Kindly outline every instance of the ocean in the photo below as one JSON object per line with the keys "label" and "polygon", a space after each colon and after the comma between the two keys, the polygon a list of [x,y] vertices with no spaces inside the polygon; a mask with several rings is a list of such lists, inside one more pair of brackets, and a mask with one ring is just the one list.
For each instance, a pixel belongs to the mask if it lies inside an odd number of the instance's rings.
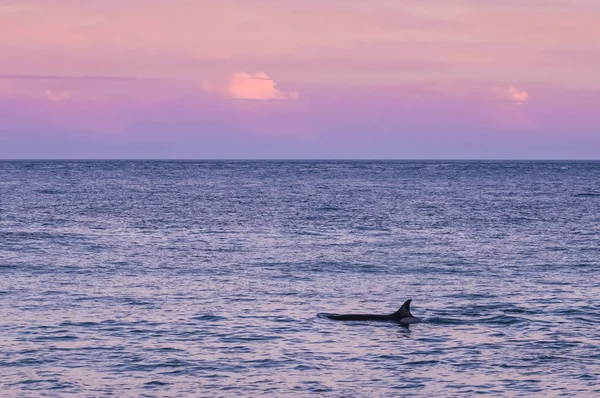
{"label": "ocean", "polygon": [[[476,161],[2,161],[0,169],[0,395],[9,397],[166,396],[220,397],[239,396],[313,397],[600,396],[600,162]],[[382,322],[342,322],[319,317],[319,313],[393,313],[409,298],[413,300],[411,311],[424,322],[408,326]]]}

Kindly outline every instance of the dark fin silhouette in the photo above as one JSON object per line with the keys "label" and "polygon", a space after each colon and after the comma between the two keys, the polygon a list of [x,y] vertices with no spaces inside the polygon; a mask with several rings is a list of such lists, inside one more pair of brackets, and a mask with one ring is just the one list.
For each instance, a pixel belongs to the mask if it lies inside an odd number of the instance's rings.
{"label": "dark fin silhouette", "polygon": [[393,314],[395,316],[399,318],[404,318],[413,317],[413,316],[410,311],[410,304],[412,300],[413,299],[408,299],[401,307],[398,311]]}

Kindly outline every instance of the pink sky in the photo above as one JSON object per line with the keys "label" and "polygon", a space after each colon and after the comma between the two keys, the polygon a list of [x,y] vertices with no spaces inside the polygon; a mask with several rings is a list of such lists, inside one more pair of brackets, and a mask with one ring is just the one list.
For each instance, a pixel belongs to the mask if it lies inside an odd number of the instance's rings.
{"label": "pink sky", "polygon": [[596,0],[367,0],[127,0],[0,0],[0,158],[465,158],[600,158],[600,2]]}

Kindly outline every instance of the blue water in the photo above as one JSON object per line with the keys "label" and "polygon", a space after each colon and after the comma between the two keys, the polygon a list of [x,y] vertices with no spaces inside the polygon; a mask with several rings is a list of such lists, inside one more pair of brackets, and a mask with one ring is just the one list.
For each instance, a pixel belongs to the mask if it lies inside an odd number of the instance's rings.
{"label": "blue water", "polygon": [[[380,162],[226,161],[192,162],[113,161],[96,162],[0,162],[0,390],[3,396],[367,396],[599,396],[600,384],[600,162]],[[333,321],[316,316],[320,312],[392,313],[408,298],[413,298],[412,313],[425,321],[407,328],[391,323]]]}

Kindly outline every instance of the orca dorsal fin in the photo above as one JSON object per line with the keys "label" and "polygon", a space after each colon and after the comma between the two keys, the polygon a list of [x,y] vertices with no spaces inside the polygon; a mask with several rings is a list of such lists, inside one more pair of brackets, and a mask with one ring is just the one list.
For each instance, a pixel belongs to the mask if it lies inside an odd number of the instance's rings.
{"label": "orca dorsal fin", "polygon": [[413,316],[410,311],[410,304],[412,300],[413,299],[408,299],[401,307],[398,311],[393,314],[395,316],[399,318],[402,318],[413,317]]}

